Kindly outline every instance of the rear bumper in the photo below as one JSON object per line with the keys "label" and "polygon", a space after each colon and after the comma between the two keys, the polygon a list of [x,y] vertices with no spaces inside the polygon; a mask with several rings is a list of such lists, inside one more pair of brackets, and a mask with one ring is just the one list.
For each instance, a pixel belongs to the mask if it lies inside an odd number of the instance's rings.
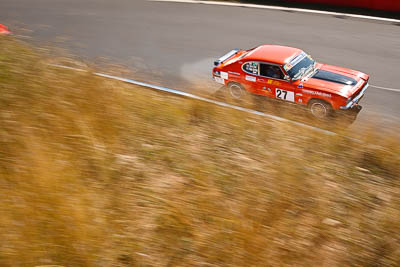
{"label": "rear bumper", "polygon": [[214,81],[220,84],[226,85],[225,84],[225,80],[223,78],[215,76],[213,76],[212,79]]}
{"label": "rear bumper", "polygon": [[361,91],[355,98],[348,102],[345,106],[341,106],[340,109],[343,110],[347,110],[352,108],[357,105],[358,105],[358,103],[362,98],[365,94],[366,90],[369,86],[368,81],[364,86]]}

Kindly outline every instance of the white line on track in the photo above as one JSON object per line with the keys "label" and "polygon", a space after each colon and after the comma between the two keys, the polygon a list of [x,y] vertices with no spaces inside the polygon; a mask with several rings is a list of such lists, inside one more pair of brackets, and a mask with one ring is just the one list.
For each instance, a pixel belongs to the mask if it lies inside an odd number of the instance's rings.
{"label": "white line on track", "polygon": [[32,39],[32,37],[31,36],[23,35],[14,35],[15,37],[25,39]]}
{"label": "white line on track", "polygon": [[371,84],[368,86],[383,90],[386,90],[400,93],[400,89],[391,88],[378,86],[372,85]]}
{"label": "white line on track", "polygon": [[389,22],[396,23],[400,23],[400,20],[380,17],[371,16],[354,14],[335,12],[316,10],[298,8],[294,8],[279,6],[262,5],[252,4],[236,3],[226,2],[212,1],[190,0],[149,0],[147,1],[160,2],[167,2],[186,3],[199,4],[214,5],[229,6],[240,7],[244,7],[273,10],[290,11],[319,14],[347,17],[365,19],[372,20]]}
{"label": "white line on track", "polygon": [[[214,104],[220,106],[225,107],[236,110],[268,118],[274,120],[288,123],[304,128],[309,129],[329,135],[337,135],[337,133],[315,127],[305,124],[280,117],[269,114],[238,106],[233,105],[218,101],[195,95],[185,92],[177,90],[151,84],[133,80],[111,75],[102,73],[94,73],[94,75],[102,77],[116,80],[145,87],[151,88],[160,91],[166,92],[185,97],[202,101]],[[66,66],[55,64],[49,64],[50,66],[72,70],[77,71],[83,72],[87,70],[85,70]]]}
{"label": "white line on track", "polygon": [[53,64],[49,64],[47,65],[60,68],[72,70],[80,72],[87,72],[87,70],[77,68],[73,67],[63,66],[65,65]]}

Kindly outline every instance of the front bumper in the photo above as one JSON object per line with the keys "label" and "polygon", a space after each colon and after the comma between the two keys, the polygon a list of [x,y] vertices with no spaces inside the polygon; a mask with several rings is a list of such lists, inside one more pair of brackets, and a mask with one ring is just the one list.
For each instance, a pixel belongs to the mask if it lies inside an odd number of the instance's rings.
{"label": "front bumper", "polygon": [[339,118],[340,120],[345,119],[343,120],[351,123],[355,121],[359,113],[362,109],[363,108],[359,105],[357,104],[352,107],[348,109],[336,110],[335,115],[335,117]]}
{"label": "front bumper", "polygon": [[358,105],[358,103],[365,94],[366,90],[369,86],[368,81],[364,86],[361,91],[357,96],[344,106],[341,106],[340,109],[345,110],[351,109],[352,108],[357,105]]}
{"label": "front bumper", "polygon": [[360,104],[355,104],[354,106],[346,110],[343,111],[350,114],[356,115],[362,110],[362,106],[358,105]]}

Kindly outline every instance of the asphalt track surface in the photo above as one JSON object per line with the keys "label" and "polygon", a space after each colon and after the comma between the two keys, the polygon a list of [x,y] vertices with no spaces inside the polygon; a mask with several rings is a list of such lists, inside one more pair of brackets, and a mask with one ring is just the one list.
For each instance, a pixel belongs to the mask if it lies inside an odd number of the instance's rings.
{"label": "asphalt track surface", "polygon": [[[262,44],[280,44],[301,48],[309,53],[320,62],[360,70],[371,75],[370,84],[385,88],[400,89],[400,26],[396,24],[323,15],[262,9],[185,3],[155,2],[135,0],[0,0],[0,23],[8,25],[18,35],[23,35],[28,40],[38,43],[64,47],[81,58],[89,61],[121,64],[135,71],[135,76],[126,78],[154,80],[158,84],[190,92],[193,84],[209,84],[212,61],[233,48],[250,48]],[[370,87],[361,103],[364,108],[352,128],[373,121],[384,128],[400,124],[400,91]],[[209,88],[210,92],[218,88],[214,85]]]}

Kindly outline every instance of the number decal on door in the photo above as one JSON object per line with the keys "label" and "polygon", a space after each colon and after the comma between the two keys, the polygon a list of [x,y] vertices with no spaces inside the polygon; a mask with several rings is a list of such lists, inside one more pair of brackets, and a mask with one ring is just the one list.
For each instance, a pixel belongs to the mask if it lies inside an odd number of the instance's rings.
{"label": "number decal on door", "polygon": [[276,89],[276,97],[282,99],[282,100],[286,100],[287,92],[287,91],[279,89]]}
{"label": "number decal on door", "polygon": [[290,102],[294,102],[294,92],[290,91],[287,91],[282,89],[276,88],[276,98],[283,100],[290,101]]}

